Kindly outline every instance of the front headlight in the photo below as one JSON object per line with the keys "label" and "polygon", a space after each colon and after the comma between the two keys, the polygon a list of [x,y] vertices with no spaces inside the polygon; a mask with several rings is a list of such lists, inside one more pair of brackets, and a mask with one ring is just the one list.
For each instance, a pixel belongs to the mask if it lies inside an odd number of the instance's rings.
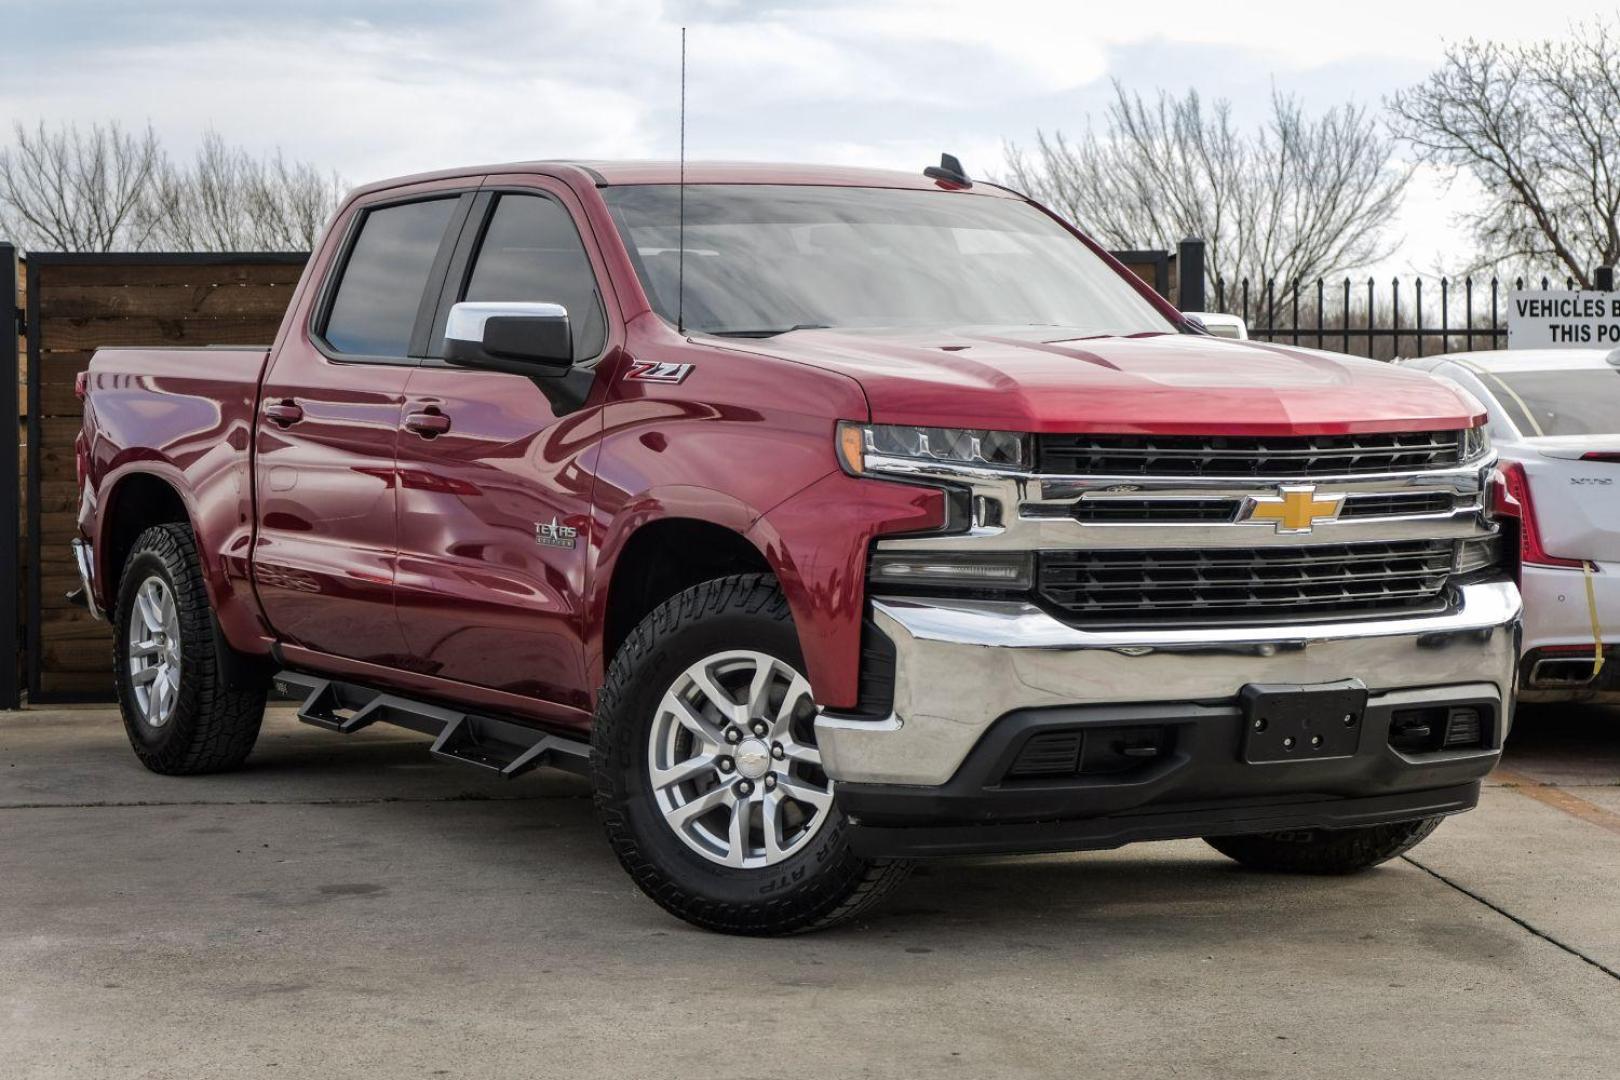
{"label": "front headlight", "polygon": [[838,426],[838,447],[840,462],[849,474],[860,476],[884,471],[880,459],[921,464],[938,464],[1000,469],[1022,469],[1029,460],[1028,437],[1017,433],[987,430],[862,424],[841,421]]}
{"label": "front headlight", "polygon": [[1462,462],[1467,463],[1472,462],[1484,457],[1491,451],[1492,445],[1488,427],[1482,426],[1476,428],[1466,429],[1463,433]]}

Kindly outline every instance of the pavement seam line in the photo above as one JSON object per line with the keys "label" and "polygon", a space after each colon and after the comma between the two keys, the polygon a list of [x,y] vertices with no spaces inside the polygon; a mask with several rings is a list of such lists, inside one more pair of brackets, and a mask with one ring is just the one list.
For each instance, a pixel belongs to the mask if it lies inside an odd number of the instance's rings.
{"label": "pavement seam line", "polygon": [[1620,983],[1620,972],[1615,969],[1569,945],[1458,882],[1419,862],[1408,854],[1400,857],[1406,862],[1446,885],[1514,923],[1532,935],[1585,962]]}
{"label": "pavement seam line", "polygon": [[1561,788],[1512,771],[1498,768],[1491,776],[1502,787],[1539,802],[1580,820],[1620,835],[1620,815],[1581,798]]}

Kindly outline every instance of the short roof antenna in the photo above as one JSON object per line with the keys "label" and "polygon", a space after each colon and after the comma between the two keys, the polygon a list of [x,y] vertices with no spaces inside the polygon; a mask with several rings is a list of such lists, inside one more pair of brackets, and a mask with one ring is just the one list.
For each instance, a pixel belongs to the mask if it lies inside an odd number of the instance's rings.
{"label": "short roof antenna", "polygon": [[971,187],[973,182],[967,175],[958,158],[948,153],[942,153],[940,165],[926,167],[922,173],[929,178],[965,188]]}
{"label": "short roof antenna", "polygon": [[677,332],[684,335],[684,266],[685,244],[684,240],[685,170],[686,68],[686,27],[681,28],[680,89],[680,119],[678,189],[678,279],[677,302]]}

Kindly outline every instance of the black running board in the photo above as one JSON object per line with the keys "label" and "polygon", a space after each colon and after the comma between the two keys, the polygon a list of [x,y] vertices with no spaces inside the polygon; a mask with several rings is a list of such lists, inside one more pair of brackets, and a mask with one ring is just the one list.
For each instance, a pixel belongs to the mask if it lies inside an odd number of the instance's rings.
{"label": "black running board", "polygon": [[544,765],[582,774],[588,771],[589,745],[584,741],[547,733],[522,724],[418,701],[372,688],[285,669],[274,676],[272,689],[281,696],[303,700],[297,715],[302,722],[347,735],[380,721],[435,737],[430,751],[438,757],[468,765],[511,779]]}

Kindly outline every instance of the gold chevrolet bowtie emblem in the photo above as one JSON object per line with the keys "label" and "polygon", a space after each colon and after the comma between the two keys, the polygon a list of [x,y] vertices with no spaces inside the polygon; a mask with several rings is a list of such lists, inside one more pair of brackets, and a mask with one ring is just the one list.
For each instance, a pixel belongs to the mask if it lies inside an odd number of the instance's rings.
{"label": "gold chevrolet bowtie emblem", "polygon": [[1343,494],[1319,495],[1314,485],[1280,486],[1276,496],[1250,496],[1245,520],[1275,522],[1278,533],[1309,533],[1316,522],[1335,520],[1340,513],[1344,499]]}

